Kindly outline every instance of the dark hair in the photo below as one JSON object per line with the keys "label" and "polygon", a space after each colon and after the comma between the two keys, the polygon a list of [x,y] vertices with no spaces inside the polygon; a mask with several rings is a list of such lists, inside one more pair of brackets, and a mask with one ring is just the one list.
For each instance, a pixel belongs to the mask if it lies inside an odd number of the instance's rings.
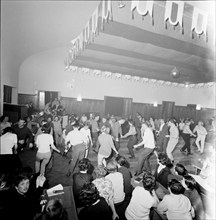
{"label": "dark hair", "polygon": [[13,133],[13,129],[11,127],[7,127],[3,129],[3,133],[1,134],[5,134],[9,132]]}
{"label": "dark hair", "polygon": [[0,118],[0,122],[2,122],[6,117],[10,118],[9,117],[8,115],[2,115]]}
{"label": "dark hair", "polygon": [[[170,169],[173,168],[174,165],[173,164],[170,158],[168,158],[168,156],[164,153],[160,153],[158,156],[159,162],[163,165]],[[160,155],[161,154],[163,155]]]}
{"label": "dark hair", "polygon": [[28,118],[31,120],[32,120],[32,116],[30,115],[31,116],[26,116],[25,119],[26,122]]}
{"label": "dark hair", "polygon": [[30,180],[31,178],[31,176],[26,172],[21,172],[15,177],[14,184],[16,186],[18,186],[20,182],[24,181],[22,180],[28,180],[26,179]]}
{"label": "dark hair", "polygon": [[43,133],[49,134],[51,130],[51,126],[50,125],[46,123],[46,124],[43,125],[41,129]]}
{"label": "dark hair", "polygon": [[130,168],[130,164],[125,157],[122,156],[118,154],[116,157],[116,162],[121,166],[123,166],[127,168]]}
{"label": "dark hair", "polygon": [[49,220],[47,219],[58,220],[67,220],[68,218],[67,219],[67,214],[66,210],[65,210],[63,205],[62,200],[58,199],[53,199],[49,201],[46,206],[46,219]]}
{"label": "dark hair", "polygon": [[90,206],[94,203],[99,199],[99,193],[96,187],[93,183],[88,183],[84,185],[81,190],[79,195],[79,199],[80,201],[83,205],[84,206]]}
{"label": "dark hair", "polygon": [[161,152],[161,153],[158,154],[158,158],[159,162],[163,165],[166,165],[166,163],[168,159],[168,157],[166,153]]}
{"label": "dark hair", "polygon": [[134,119],[128,119],[128,122],[132,124],[133,126],[135,124],[133,120]]}
{"label": "dark hair", "polygon": [[188,175],[187,175],[185,176],[184,177],[186,186],[191,190],[196,189],[197,184],[195,180],[192,176]]}
{"label": "dark hair", "polygon": [[146,171],[147,172],[144,172],[142,181],[144,189],[150,192],[151,196],[152,194],[152,192],[155,187],[156,181],[155,177],[150,173]]}
{"label": "dark hair", "polygon": [[78,166],[80,170],[81,171],[85,171],[89,169],[91,164],[90,160],[86,158],[81,159],[78,163]]}
{"label": "dark hair", "polygon": [[178,195],[184,193],[184,188],[180,182],[175,179],[173,179],[169,181],[169,187],[172,193],[176,195]]}
{"label": "dark hair", "polygon": [[176,119],[174,118],[172,118],[167,121],[170,122],[176,125],[177,123]]}
{"label": "dark hair", "polygon": [[183,177],[187,175],[188,173],[187,169],[181,164],[177,163],[175,167],[175,171],[179,174],[178,175],[184,176]]}
{"label": "dark hair", "polygon": [[26,122],[26,118],[22,117],[20,117],[18,121],[22,120],[22,121]]}
{"label": "dark hair", "polygon": [[80,126],[79,122],[76,120],[74,124],[72,126],[76,128],[79,128]]}
{"label": "dark hair", "polygon": [[24,175],[26,175],[30,177],[31,178],[32,177],[34,173],[32,168],[28,166],[21,168],[21,171],[20,172]]}

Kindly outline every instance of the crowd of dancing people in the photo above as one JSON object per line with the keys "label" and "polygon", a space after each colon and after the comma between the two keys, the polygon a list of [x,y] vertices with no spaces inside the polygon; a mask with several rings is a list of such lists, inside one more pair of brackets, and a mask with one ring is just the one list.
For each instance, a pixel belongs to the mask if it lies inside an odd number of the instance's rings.
{"label": "crowd of dancing people", "polygon": [[[29,106],[28,117],[19,119],[18,123],[10,124],[8,116],[1,116],[0,156],[14,156],[18,157],[27,148],[37,151],[35,158],[35,168],[23,167],[17,163],[12,176],[1,169],[1,194],[0,215],[1,219],[55,219],[64,220],[68,219],[62,201],[55,199],[48,202],[42,198],[44,190],[48,187],[46,172],[52,161],[53,153],[56,152],[62,156],[70,159],[66,175],[73,180],[73,192],[79,220],[92,219],[105,219],[109,220],[122,219],[133,220],[144,219],[167,219],[171,220],[178,219],[192,219],[201,220],[206,219],[205,206],[200,195],[200,189],[196,181],[183,165],[177,162],[173,155],[180,138],[185,141],[180,151],[186,157],[191,155],[191,139],[195,139],[194,144],[200,155],[204,153],[207,138],[210,143],[214,143],[215,133],[215,118],[211,118],[211,123],[206,127],[202,121],[194,123],[192,119],[156,119],[152,117],[146,121],[138,112],[135,117],[122,118],[111,115],[100,117],[97,113],[83,114],[79,117],[75,114],[66,115],[67,123],[63,125],[63,109],[58,99],[46,105],[44,111],[34,112],[32,106]],[[210,156],[203,161],[203,167],[199,175],[205,179],[209,179],[209,183],[212,184],[211,176],[214,168],[215,150],[213,144],[208,148]],[[127,144],[129,159],[119,153],[123,139]],[[130,160],[137,163],[135,173],[131,173]],[[89,156],[90,152],[97,157],[97,165],[93,164]],[[151,166],[150,159],[154,155],[156,159],[156,168]],[[135,178],[137,185],[131,180]]]}

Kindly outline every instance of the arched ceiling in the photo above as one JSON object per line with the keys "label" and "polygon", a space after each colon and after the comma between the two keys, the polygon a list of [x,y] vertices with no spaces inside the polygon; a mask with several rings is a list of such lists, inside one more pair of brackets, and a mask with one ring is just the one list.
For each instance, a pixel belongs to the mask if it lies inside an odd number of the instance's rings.
{"label": "arched ceiling", "polygon": [[[79,35],[90,18],[99,1],[25,1],[6,1],[1,1],[1,61],[2,65],[1,69],[4,74],[11,73],[18,74],[20,66],[26,58],[38,53],[55,48],[64,47],[67,54],[67,51],[70,46],[70,41]],[[77,61],[78,65],[83,66],[87,63],[89,68],[102,69],[106,66],[104,62],[109,58],[105,57],[110,55],[109,49],[113,49],[108,45],[103,45],[98,38],[96,45],[91,46],[90,50],[85,53],[83,58]],[[205,4],[206,1],[193,1],[187,3],[197,6],[206,7],[206,10],[209,10],[211,17],[210,24],[214,23],[215,8],[211,8],[211,4]],[[119,60],[113,60],[116,61],[121,61],[121,57],[124,52],[121,47],[117,48],[118,50],[114,51]],[[153,57],[151,53],[140,58],[152,62]],[[104,35],[103,43],[111,39],[112,35],[105,32]],[[160,57],[156,57],[163,67],[164,58],[162,53]],[[178,66],[178,60],[175,60],[175,54],[171,54],[168,58],[172,63],[172,57]],[[191,65],[191,66],[195,65],[193,57],[191,57],[191,61],[186,59],[185,61]],[[128,40],[130,38],[126,38],[116,44],[125,42],[125,45],[129,45]],[[95,66],[95,63],[104,56],[104,61],[100,62],[100,65]],[[143,45],[143,50],[148,51],[148,44]],[[134,64],[130,63],[131,68],[136,69],[135,65],[139,66],[140,64]],[[164,51],[156,51],[158,56]],[[138,55],[135,52],[128,55],[129,56]],[[112,28],[119,25],[114,22]],[[207,66],[203,66],[203,71],[207,70]],[[194,70],[195,71],[199,70],[199,66],[197,66]],[[182,57],[182,59],[179,65],[184,61]],[[137,69],[137,73],[139,73],[140,69]],[[63,56],[61,62],[63,62],[64,58]],[[122,72],[117,70],[113,69],[117,72]],[[210,73],[213,74],[213,68]],[[213,50],[215,52],[215,44]],[[96,50],[96,54],[92,52]],[[207,61],[204,65],[208,65]],[[124,68],[119,69],[124,71]],[[89,58],[87,61],[85,57]],[[153,66],[157,68],[161,67]],[[212,75],[210,78],[213,79]],[[115,31],[114,29],[110,31]]]}

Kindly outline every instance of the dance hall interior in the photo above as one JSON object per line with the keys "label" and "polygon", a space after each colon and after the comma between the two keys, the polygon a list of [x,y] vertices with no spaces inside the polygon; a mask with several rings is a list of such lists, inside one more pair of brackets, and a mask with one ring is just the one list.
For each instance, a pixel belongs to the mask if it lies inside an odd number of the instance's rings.
{"label": "dance hall interior", "polygon": [[60,1],[36,0],[1,0],[1,28],[0,129],[0,220],[20,219],[27,220],[167,220],[215,220],[215,177],[216,109],[215,94],[216,90],[215,61],[215,0],[204,1],[137,0]]}

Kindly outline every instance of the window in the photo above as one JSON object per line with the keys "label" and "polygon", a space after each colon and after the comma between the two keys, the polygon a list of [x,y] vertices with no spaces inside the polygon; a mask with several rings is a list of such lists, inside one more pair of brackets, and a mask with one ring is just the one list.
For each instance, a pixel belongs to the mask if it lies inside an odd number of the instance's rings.
{"label": "window", "polygon": [[4,94],[3,92],[4,96],[3,101],[5,103],[11,103],[12,101],[12,87],[5,85],[4,86]]}

